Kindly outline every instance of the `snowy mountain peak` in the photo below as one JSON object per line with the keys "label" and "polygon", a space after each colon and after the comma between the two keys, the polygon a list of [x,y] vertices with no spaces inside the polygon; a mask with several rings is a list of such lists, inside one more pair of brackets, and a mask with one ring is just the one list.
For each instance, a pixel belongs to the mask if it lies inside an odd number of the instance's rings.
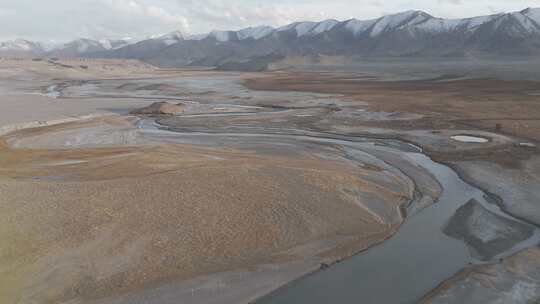
{"label": "snowy mountain peak", "polygon": [[[410,46],[411,50],[394,49],[391,53],[398,53],[402,51],[413,53],[419,51],[412,47],[416,41],[428,41],[440,37],[450,34],[452,38],[461,43],[461,47],[475,46],[499,39],[496,44],[498,48],[507,41],[523,41],[524,52],[536,49],[540,44],[540,8],[528,8],[523,11],[460,19],[446,19],[434,17],[422,11],[407,11],[370,20],[351,19],[343,22],[331,19],[318,22],[296,22],[277,28],[266,26],[249,27],[236,31],[214,31],[204,34],[186,36],[178,30],[164,35],[156,35],[142,41],[125,40],[103,39],[98,41],[87,39],[80,39],[52,48],[55,43],[41,44],[21,39],[0,43],[0,50],[4,56],[15,56],[22,54],[26,56],[45,55],[64,56],[68,57],[92,55],[97,56],[123,48],[122,57],[127,53],[139,52],[143,53],[167,48],[174,45],[180,48],[185,45],[194,44],[198,47],[211,49],[216,41],[226,44],[230,42],[240,45],[249,46],[248,41],[256,44],[260,40],[276,40],[276,48],[286,48],[291,39],[297,39],[304,43],[315,42],[316,47],[322,43],[328,43],[328,49],[333,49],[331,43],[342,44],[343,49],[350,49],[349,45],[361,50],[365,45],[366,49],[383,53],[389,48],[401,44]],[[127,45],[134,45],[129,50],[123,50]],[[376,45],[386,45],[380,51]],[[512,52],[518,47],[512,44]],[[197,53],[189,55],[197,58]],[[359,42],[353,43],[353,38]]]}
{"label": "snowy mountain peak", "polygon": [[479,28],[483,28],[482,35],[503,35],[507,37],[522,38],[528,37],[532,35],[540,35],[540,9],[535,9],[529,8],[519,12],[515,12],[475,18],[473,19],[481,19],[483,22],[474,27],[474,29]]}
{"label": "snowy mountain peak", "polygon": [[382,17],[377,20],[372,29],[370,35],[371,37],[375,37],[385,32],[408,26],[413,26],[422,23],[434,17],[424,12],[420,11],[407,11],[405,12],[399,13]]}

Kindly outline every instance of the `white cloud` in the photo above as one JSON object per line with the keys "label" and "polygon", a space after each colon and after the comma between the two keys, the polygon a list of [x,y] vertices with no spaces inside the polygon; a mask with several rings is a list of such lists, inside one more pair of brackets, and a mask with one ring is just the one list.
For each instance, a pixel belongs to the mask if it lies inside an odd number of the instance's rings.
{"label": "white cloud", "polygon": [[146,17],[153,18],[165,24],[181,25],[184,27],[188,27],[188,22],[187,18],[182,15],[178,14],[172,14],[163,8],[158,6],[152,5],[147,5],[138,1],[134,0],[101,0],[108,6],[120,13],[137,15]]}
{"label": "white cloud", "polygon": [[0,7],[0,17],[11,15],[15,14],[15,11],[8,9],[4,9]]}
{"label": "white cloud", "polygon": [[312,10],[300,9],[294,6],[280,6],[269,4],[256,3],[248,6],[244,5],[239,1],[232,1],[225,3],[222,1],[201,1],[186,9],[189,15],[193,17],[193,23],[198,24],[197,28],[200,32],[208,31],[214,29],[237,29],[249,26],[258,25],[265,25],[278,26],[300,20],[311,19],[319,19],[322,17]]}

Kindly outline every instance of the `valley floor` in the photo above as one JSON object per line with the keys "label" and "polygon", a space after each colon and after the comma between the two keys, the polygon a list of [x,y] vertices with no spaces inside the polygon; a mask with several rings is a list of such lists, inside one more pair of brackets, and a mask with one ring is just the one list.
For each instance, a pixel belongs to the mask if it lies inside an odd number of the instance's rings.
{"label": "valley floor", "polygon": [[[400,226],[432,211],[446,190],[440,172],[457,172],[451,183],[464,184],[486,201],[475,202],[464,196],[443,218],[468,226],[464,231],[436,228],[464,256],[439,279],[434,279],[410,297],[418,300],[431,291],[425,301],[459,303],[481,299],[508,299],[507,291],[526,281],[527,293],[523,301],[540,299],[540,280],[530,271],[539,267],[535,258],[540,220],[540,169],[537,146],[540,125],[534,113],[540,112],[537,81],[439,78],[389,81],[384,76],[357,72],[284,72],[250,73],[162,70],[130,61],[85,60],[83,69],[79,60],[65,61],[64,66],[23,60],[0,60],[0,232],[0,303],[248,303],[272,292],[279,296],[282,285],[345,259],[394,237],[399,240]],[[133,116],[128,112],[159,101],[182,104],[184,112],[178,115]],[[469,275],[486,267],[501,280],[496,288],[478,282]],[[447,297],[461,285],[479,294],[473,298]],[[460,134],[487,139],[481,143],[466,143],[451,138]],[[466,272],[433,289],[461,269]],[[324,284],[326,270],[316,273]],[[425,156],[445,165],[444,169]]]}

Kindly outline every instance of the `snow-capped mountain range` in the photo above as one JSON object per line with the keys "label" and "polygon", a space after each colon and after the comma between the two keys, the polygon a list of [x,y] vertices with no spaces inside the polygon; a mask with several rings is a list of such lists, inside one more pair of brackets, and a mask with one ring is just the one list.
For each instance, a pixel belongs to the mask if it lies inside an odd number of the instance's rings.
{"label": "snow-capped mountain range", "polygon": [[165,66],[179,66],[194,65],[217,66],[233,63],[243,63],[251,61],[272,60],[289,56],[314,56],[325,55],[354,57],[377,56],[440,56],[503,55],[540,56],[540,8],[534,9],[530,8],[519,12],[505,13],[462,19],[447,19],[437,18],[421,11],[409,11],[370,20],[361,20],[353,19],[345,21],[327,20],[320,22],[298,22],[277,28],[266,26],[251,27],[236,31],[215,31],[200,35],[186,35],[177,31],[140,41],[124,40],[99,40],[81,39],[49,49],[45,48],[42,44],[23,40],[17,40],[0,44],[0,56],[18,55],[46,56],[128,58],[142,59],[154,64]]}
{"label": "snow-capped mountain range", "polygon": [[23,57],[32,56],[58,55],[63,56],[78,56],[84,54],[98,51],[113,50],[129,45],[130,40],[120,40],[102,39],[98,41],[89,39],[79,39],[63,44],[56,44],[52,42],[45,43],[39,42],[34,42],[22,39],[11,40],[13,41],[0,42],[0,56],[19,56]]}
{"label": "snow-capped mountain range", "polygon": [[10,41],[4,42],[0,42],[0,54],[4,56],[17,56],[18,54],[22,54],[26,53],[34,55],[39,55],[45,51],[41,44],[22,39],[18,39]]}

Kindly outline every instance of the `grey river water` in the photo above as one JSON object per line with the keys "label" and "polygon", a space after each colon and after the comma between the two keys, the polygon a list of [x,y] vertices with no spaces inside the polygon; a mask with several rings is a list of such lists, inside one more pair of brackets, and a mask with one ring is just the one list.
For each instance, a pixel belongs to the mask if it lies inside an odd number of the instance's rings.
{"label": "grey river water", "polygon": [[[482,191],[462,181],[454,171],[444,165],[438,164],[406,143],[391,140],[387,146],[382,140],[355,138],[330,138],[323,136],[291,134],[233,133],[179,133],[160,130],[153,121],[141,120],[138,125],[148,136],[166,141],[193,143],[206,143],[211,142],[219,144],[228,143],[285,141],[296,142],[308,141],[323,144],[338,144],[349,150],[377,155],[377,151],[398,155],[413,165],[421,167],[434,176],[444,189],[437,203],[417,212],[411,213],[397,233],[390,239],[351,258],[293,282],[258,300],[260,304],[274,303],[279,304],[320,303],[415,303],[436,286],[471,263],[480,263],[474,259],[465,243],[447,236],[442,232],[443,228],[459,207],[474,199],[492,212],[508,218],[498,207],[487,202]],[[510,251],[498,257],[514,253]],[[416,206],[410,206],[411,211]]]}
{"label": "grey river water", "polygon": [[459,207],[474,198],[486,205],[482,192],[462,182],[454,172],[448,168],[434,163],[418,153],[415,157],[434,174],[445,190],[436,204],[408,218],[396,235],[382,244],[324,270],[292,283],[262,299],[257,303],[415,303],[425,294],[473,260],[464,243],[446,236],[442,231],[443,226]]}

